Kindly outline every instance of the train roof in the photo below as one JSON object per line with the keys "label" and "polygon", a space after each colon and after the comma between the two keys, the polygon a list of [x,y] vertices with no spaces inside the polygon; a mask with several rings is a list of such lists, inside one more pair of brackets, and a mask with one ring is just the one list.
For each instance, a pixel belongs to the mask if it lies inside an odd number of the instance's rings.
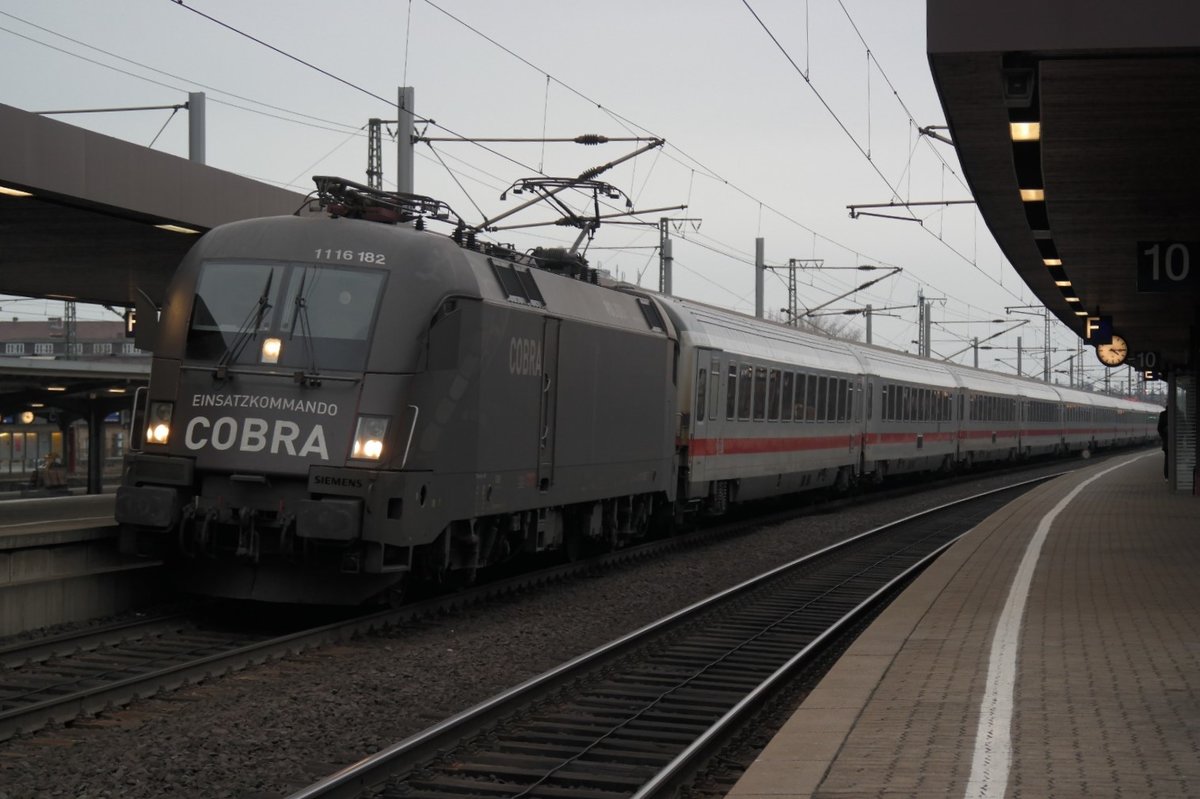
{"label": "train roof", "polygon": [[790,326],[758,319],[682,298],[657,295],[674,320],[681,336],[694,346],[714,349],[789,365],[853,374],[861,374],[862,367],[848,342],[803,332]]}
{"label": "train roof", "polygon": [[926,359],[919,359],[907,354],[866,345],[854,344],[853,348],[859,359],[869,373],[887,379],[921,383],[927,385],[948,388],[955,388],[959,385],[954,376],[945,363]]}

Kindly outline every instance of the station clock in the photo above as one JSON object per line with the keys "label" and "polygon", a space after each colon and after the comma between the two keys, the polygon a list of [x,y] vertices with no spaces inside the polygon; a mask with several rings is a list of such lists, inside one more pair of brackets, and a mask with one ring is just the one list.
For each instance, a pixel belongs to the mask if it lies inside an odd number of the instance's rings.
{"label": "station clock", "polygon": [[1111,342],[1107,344],[1100,344],[1096,345],[1096,350],[1097,356],[1101,363],[1109,367],[1114,367],[1119,366],[1124,363],[1128,355],[1128,348],[1127,344],[1123,338],[1115,334],[1111,338]]}

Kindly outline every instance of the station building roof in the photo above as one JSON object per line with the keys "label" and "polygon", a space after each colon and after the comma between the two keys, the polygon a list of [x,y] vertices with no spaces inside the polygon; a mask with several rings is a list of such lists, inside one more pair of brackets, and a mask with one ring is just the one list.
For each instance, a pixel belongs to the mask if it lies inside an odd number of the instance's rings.
{"label": "station building roof", "polygon": [[[303,204],[303,195],[8,106],[0,104],[0,287],[5,293],[125,306],[133,305],[138,287],[159,303],[170,277],[197,234],[229,221],[293,212]],[[154,226],[173,225],[196,233],[178,232]]]}
{"label": "station building roof", "polygon": [[[1200,128],[1200,4],[1163,0],[1130,3],[1125,0],[1009,0],[1003,4],[981,0],[927,0],[928,54],[933,77],[964,172],[983,217],[1010,262],[1043,303],[1065,323],[1083,336],[1087,315],[1111,317],[1113,331],[1125,338],[1132,353],[1155,353],[1172,365],[1197,367],[1200,312],[1200,159],[1196,152],[1196,133]],[[1038,139],[1014,142],[1013,122],[1038,122]]]}

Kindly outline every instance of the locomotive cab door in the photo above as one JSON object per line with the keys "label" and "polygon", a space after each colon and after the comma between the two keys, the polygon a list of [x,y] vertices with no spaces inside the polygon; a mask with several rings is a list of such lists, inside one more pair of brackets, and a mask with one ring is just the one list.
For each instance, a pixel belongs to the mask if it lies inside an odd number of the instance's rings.
{"label": "locomotive cab door", "polygon": [[540,399],[537,482],[540,491],[547,491],[553,483],[556,433],[558,367],[558,351],[560,319],[546,317],[544,323],[542,349],[543,354]]}

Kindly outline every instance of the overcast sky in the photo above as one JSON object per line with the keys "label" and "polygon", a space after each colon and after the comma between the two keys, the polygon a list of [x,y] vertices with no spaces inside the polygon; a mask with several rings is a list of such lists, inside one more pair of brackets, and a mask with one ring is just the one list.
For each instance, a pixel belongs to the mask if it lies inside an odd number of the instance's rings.
{"label": "overcast sky", "polygon": [[[913,207],[919,222],[848,216],[846,205],[903,199],[922,202],[970,198],[952,147],[917,135],[917,127],[945,124],[925,55],[925,0],[609,0],[600,4],[563,0],[380,0],[333,3],[310,0],[122,0],[0,0],[0,102],[31,111],[181,104],[191,90],[207,93],[207,164],[306,193],[313,174],[333,174],[365,182],[368,118],[392,119],[397,86],[414,86],[419,129],[431,136],[540,138],[596,133],[612,137],[661,136],[668,143],[602,175],[643,209],[687,205],[687,210],[649,213],[641,219],[696,218],[676,230],[674,293],[753,314],[755,237],[764,237],[767,264],[784,265],[791,259],[821,259],[825,269],[800,273],[800,303],[812,308],[881,273],[845,269],[866,264],[899,265],[903,272],[830,307],[913,306],[919,289],[934,297],[934,350],[945,356],[999,330],[1005,307],[1037,302],[999,252],[973,205]],[[640,144],[418,144],[415,191],[444,200],[471,223],[507,210],[522,198],[499,199],[511,182],[537,173],[563,177],[624,156]],[[59,116],[59,120],[187,157],[187,112],[157,111]],[[595,236],[588,257],[623,278],[657,288],[657,227],[605,224]],[[875,319],[875,343],[915,351],[916,308]],[[551,227],[491,234],[522,249],[573,241],[575,231]],[[787,304],[786,272],[767,275],[766,308],[776,311]],[[1041,323],[989,342],[1000,347],[1041,345]],[[58,314],[57,303],[0,301],[3,313]],[[1012,350],[981,353],[980,366],[1012,372]],[[1074,335],[1055,322],[1055,362],[1074,349]],[[515,225],[558,218],[543,207],[506,219]],[[397,155],[390,136],[383,145],[386,181],[394,182]],[[267,44],[324,70],[336,79],[270,49]]]}

